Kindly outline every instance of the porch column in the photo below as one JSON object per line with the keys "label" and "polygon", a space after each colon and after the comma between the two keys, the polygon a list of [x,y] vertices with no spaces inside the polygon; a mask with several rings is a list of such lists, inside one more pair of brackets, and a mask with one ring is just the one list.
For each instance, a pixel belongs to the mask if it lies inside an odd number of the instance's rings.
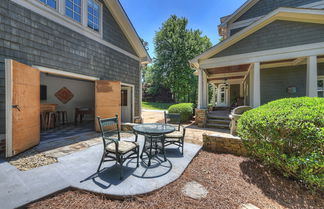
{"label": "porch column", "polygon": [[306,86],[306,96],[311,97],[316,97],[317,95],[317,56],[310,56],[308,57],[307,58],[307,69]]}
{"label": "porch column", "polygon": [[252,98],[252,102],[251,104],[253,108],[257,107],[261,105],[261,101],[260,84],[260,63],[258,62],[253,64],[253,68],[251,69],[252,81],[252,95],[251,93]]}
{"label": "porch column", "polygon": [[207,76],[205,72],[201,69],[199,70],[198,85],[198,108],[201,109],[205,109],[207,108],[208,92]]}

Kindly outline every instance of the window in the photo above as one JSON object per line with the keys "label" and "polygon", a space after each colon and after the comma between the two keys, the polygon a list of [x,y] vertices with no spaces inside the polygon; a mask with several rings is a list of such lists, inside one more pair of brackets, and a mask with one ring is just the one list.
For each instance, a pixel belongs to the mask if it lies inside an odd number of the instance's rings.
{"label": "window", "polygon": [[127,100],[128,96],[128,91],[126,90],[121,90],[121,106],[127,106],[128,105],[127,102],[128,104]]}
{"label": "window", "polygon": [[79,22],[81,22],[81,0],[68,0],[64,1],[66,2],[66,8],[65,12],[67,16]]}
{"label": "window", "polygon": [[324,95],[324,77],[320,78],[319,78],[317,82],[317,87],[318,97],[322,97],[323,99]]}
{"label": "window", "polygon": [[100,19],[100,5],[94,0],[88,0],[88,27],[96,31],[99,31]]}
{"label": "window", "polygon": [[47,5],[52,8],[55,9],[56,9],[56,0],[39,0],[46,5]]}

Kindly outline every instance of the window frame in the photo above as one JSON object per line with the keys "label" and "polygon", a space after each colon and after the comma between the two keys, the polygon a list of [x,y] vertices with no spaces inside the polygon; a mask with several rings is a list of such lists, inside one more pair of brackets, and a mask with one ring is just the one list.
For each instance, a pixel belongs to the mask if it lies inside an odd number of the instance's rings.
{"label": "window frame", "polygon": [[[84,8],[83,10],[84,6],[84,0],[80,0],[80,21],[78,21],[72,17],[71,17],[66,14],[67,10],[67,5],[66,7],[67,0],[64,0],[64,15],[75,22],[80,24],[83,25],[84,25],[83,22],[83,16]],[[70,0],[72,3],[73,5],[74,0]],[[71,9],[73,9],[72,11],[72,15],[74,11],[74,8]]]}
{"label": "window frame", "polygon": [[[323,97],[320,98],[324,98],[324,75],[322,76],[318,76],[317,78],[316,87],[317,93],[317,97],[319,97],[319,92],[322,92],[323,93]],[[323,89],[321,90],[318,89],[318,84],[317,86],[318,81],[323,81]]]}
{"label": "window frame", "polygon": [[93,31],[101,34],[102,30],[102,26],[103,14],[103,8],[102,3],[96,0],[91,0],[94,1],[97,5],[98,3],[99,9],[99,14],[98,21],[99,19],[98,27],[98,31],[97,31],[94,29],[88,26],[89,19],[88,8],[88,1],[90,0],[83,0],[86,1],[86,17],[87,17],[86,19],[85,26],[91,30]]}

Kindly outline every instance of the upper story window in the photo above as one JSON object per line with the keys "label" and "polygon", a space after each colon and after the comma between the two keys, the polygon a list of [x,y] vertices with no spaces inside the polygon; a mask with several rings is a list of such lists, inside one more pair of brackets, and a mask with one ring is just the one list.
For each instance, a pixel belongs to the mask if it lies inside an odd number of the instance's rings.
{"label": "upper story window", "polygon": [[56,0],[39,0],[42,2],[46,5],[47,5],[52,8],[55,9],[56,9]]}
{"label": "upper story window", "polygon": [[66,3],[65,12],[67,16],[79,22],[81,22],[81,0],[65,0]]}
{"label": "upper story window", "polygon": [[100,5],[94,0],[88,0],[88,10],[87,8],[88,14],[88,27],[96,31],[99,31],[100,19]]}

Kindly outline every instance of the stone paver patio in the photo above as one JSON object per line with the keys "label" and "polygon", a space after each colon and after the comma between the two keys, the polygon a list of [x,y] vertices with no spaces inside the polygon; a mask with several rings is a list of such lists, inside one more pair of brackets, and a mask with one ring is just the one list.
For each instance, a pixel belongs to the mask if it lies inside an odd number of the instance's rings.
{"label": "stone paver patio", "polygon": [[[148,168],[141,163],[138,169],[134,160],[127,162],[124,168],[124,180],[120,181],[118,167],[111,162],[104,164],[101,171],[97,175],[96,171],[102,152],[102,144],[94,145],[86,149],[58,158],[58,163],[36,168],[28,171],[20,171],[15,167],[4,161],[0,161],[0,195],[1,209],[14,208],[22,206],[30,202],[64,189],[70,187],[116,196],[128,196],[148,193],[158,189],[174,181],[181,176],[185,169],[201,148],[202,146],[186,143],[183,158],[178,150],[171,147],[167,150],[167,154],[168,160],[155,167]],[[144,139],[140,136],[139,142],[143,143]]]}

